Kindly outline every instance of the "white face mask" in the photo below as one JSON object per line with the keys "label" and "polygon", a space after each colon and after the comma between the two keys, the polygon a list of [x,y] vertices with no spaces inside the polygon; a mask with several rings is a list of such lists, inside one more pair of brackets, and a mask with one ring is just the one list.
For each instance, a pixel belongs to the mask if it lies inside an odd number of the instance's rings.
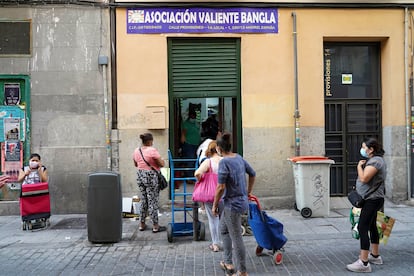
{"label": "white face mask", "polygon": [[36,161],[30,161],[29,164],[30,167],[34,169],[37,169],[39,165],[40,164]]}
{"label": "white face mask", "polygon": [[368,158],[369,156],[364,148],[362,148],[360,149],[360,153],[364,158]]}

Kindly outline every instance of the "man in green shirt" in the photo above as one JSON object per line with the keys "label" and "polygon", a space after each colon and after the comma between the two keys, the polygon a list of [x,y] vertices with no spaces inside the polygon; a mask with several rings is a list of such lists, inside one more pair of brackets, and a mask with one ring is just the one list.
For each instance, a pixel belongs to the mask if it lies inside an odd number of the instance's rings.
{"label": "man in green shirt", "polygon": [[[200,125],[196,119],[196,115],[195,111],[190,111],[189,115],[187,120],[182,123],[181,144],[182,142],[182,157],[185,158],[193,159],[197,158],[196,153],[198,147],[201,141],[200,130]],[[190,167],[195,166],[194,164],[190,163],[186,166]]]}

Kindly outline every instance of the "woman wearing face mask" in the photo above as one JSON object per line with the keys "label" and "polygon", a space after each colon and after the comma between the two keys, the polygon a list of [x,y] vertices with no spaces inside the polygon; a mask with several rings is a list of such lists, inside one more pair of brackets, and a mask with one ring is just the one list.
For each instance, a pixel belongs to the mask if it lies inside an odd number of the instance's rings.
{"label": "woman wearing face mask", "polygon": [[18,180],[20,182],[22,182],[22,184],[31,184],[43,182],[47,182],[48,178],[46,167],[41,164],[41,158],[39,154],[35,153],[34,153],[30,155],[29,166],[25,166],[24,168],[20,169]]}
{"label": "woman wearing face mask", "polygon": [[362,208],[358,224],[358,229],[360,237],[360,254],[358,260],[351,264],[347,265],[347,269],[354,272],[371,272],[371,268],[370,263],[380,265],[384,263],[379,253],[379,236],[376,224],[377,212],[383,207],[385,194],[386,163],[383,158],[384,152],[382,147],[375,138],[368,138],[363,141],[360,151],[361,155],[367,159],[359,161],[357,167],[358,178],[356,182],[356,190],[363,198],[368,195]]}

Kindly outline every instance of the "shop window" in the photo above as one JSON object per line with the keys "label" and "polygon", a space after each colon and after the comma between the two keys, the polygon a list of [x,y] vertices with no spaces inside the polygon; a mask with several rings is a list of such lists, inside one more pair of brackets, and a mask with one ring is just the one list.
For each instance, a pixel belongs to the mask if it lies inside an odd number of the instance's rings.
{"label": "shop window", "polygon": [[379,49],[378,44],[374,43],[356,44],[358,43],[325,43],[324,54],[325,98],[344,99],[377,99],[380,97],[379,80]]}

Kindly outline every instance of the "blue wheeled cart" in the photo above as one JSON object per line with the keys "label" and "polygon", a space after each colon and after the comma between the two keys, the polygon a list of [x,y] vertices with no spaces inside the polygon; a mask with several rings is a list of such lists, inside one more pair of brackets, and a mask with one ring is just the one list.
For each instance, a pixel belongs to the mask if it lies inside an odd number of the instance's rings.
{"label": "blue wheeled cart", "polygon": [[[171,151],[168,150],[170,173],[170,189],[171,201],[172,221],[167,226],[167,236],[169,243],[173,242],[173,237],[180,236],[189,236],[193,235],[193,239],[197,241],[205,239],[205,224],[198,219],[198,210],[199,206],[197,202],[192,202],[192,192],[189,192],[188,186],[188,182],[192,182],[195,183],[196,179],[194,173],[198,165],[198,160],[196,159],[173,158]],[[182,212],[183,222],[176,223],[176,212]],[[189,164],[193,164],[191,167],[185,167]]]}
{"label": "blue wheeled cart", "polygon": [[249,207],[248,222],[253,232],[255,238],[258,245],[256,248],[256,256],[261,256],[264,248],[273,251],[273,259],[276,264],[281,264],[283,257],[281,250],[287,241],[287,239],[283,233],[283,224],[273,218],[268,216],[265,211],[262,210],[259,202],[256,196],[251,195],[249,198]]}

